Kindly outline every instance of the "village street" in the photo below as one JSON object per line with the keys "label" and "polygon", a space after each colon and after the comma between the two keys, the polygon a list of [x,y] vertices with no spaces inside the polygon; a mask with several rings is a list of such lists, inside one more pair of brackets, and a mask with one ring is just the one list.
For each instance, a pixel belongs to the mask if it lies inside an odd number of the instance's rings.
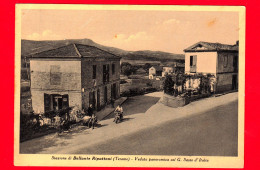
{"label": "village street", "polygon": [[210,155],[233,156],[237,155],[237,105],[238,93],[231,93],[217,97],[212,97],[195,101],[181,108],[172,108],[165,106],[158,101],[163,92],[156,92],[142,96],[138,96],[130,98],[123,104],[125,119],[122,123],[116,124],[113,121],[113,115],[99,122],[101,125],[97,128],[92,130],[82,126],[77,128],[70,133],[59,136],[56,134],[52,134],[21,143],[20,148],[21,153],[41,153],[64,154],[116,154],[165,155]]}

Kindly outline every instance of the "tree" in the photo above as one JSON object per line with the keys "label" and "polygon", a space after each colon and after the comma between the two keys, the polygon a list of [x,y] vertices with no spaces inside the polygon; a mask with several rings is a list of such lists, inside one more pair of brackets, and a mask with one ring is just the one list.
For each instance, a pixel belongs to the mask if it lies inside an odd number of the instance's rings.
{"label": "tree", "polygon": [[126,65],[127,66],[122,66],[121,68],[122,74],[126,75],[127,76],[131,75],[132,71],[132,66]]}
{"label": "tree", "polygon": [[122,62],[121,64],[121,68],[124,66],[132,66],[130,63],[126,62]]}
{"label": "tree", "polygon": [[143,66],[144,70],[148,71],[151,66],[151,64],[149,63],[147,63]]}
{"label": "tree", "polygon": [[171,76],[169,75],[167,75],[165,79],[163,84],[164,92],[165,93],[171,95],[174,93],[174,88],[173,90],[174,82],[175,81],[173,81]]}

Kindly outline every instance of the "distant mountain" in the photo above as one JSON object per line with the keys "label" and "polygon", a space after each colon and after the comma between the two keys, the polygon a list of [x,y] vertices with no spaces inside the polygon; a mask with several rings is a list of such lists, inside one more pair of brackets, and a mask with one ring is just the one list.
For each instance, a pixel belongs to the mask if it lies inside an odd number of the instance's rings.
{"label": "distant mountain", "polygon": [[143,51],[127,51],[117,48],[104,46],[97,43],[89,39],[70,39],[66,40],[61,40],[43,41],[23,40],[21,42],[21,50],[22,56],[27,56],[31,54],[40,52],[56,48],[67,45],[73,43],[83,44],[88,45],[94,46],[101,49],[109,52],[119,56],[125,61],[130,60],[154,61],[158,61],[163,62],[169,61],[184,60],[184,55],[182,54],[175,54],[166,52],[156,51],[145,50]]}

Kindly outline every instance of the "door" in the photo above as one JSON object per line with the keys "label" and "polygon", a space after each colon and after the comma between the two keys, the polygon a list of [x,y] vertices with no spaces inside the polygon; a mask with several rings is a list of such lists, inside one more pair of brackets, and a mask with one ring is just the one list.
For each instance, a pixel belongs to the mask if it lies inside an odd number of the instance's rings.
{"label": "door", "polygon": [[236,72],[237,74],[238,70],[238,56],[234,56],[233,60],[233,64],[234,72]]}
{"label": "door", "polygon": [[44,93],[44,112],[52,111],[51,110],[51,97],[53,97],[49,94]]}
{"label": "door", "polygon": [[91,92],[89,92],[89,105],[92,104],[93,109],[96,109],[96,105],[95,96],[95,91]]}
{"label": "door", "polygon": [[112,90],[113,95],[113,99],[116,99],[117,98],[116,91],[116,84],[115,83],[111,86],[113,86],[113,92]]}
{"label": "door", "polygon": [[107,86],[105,86],[104,91],[104,102],[106,106],[107,103]]}
{"label": "door", "polygon": [[238,87],[238,82],[237,75],[233,75],[232,78],[232,90],[236,90]]}
{"label": "door", "polygon": [[99,112],[100,108],[100,90],[98,88],[97,93],[97,109]]}

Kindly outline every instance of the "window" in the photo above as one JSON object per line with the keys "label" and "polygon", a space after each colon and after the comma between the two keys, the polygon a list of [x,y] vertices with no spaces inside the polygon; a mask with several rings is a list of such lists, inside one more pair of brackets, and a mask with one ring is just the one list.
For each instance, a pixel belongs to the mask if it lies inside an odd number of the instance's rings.
{"label": "window", "polygon": [[93,70],[92,79],[96,79],[96,65],[93,65]]}
{"label": "window", "polygon": [[112,64],[112,73],[114,76],[115,72],[115,64]]}
{"label": "window", "polygon": [[197,58],[197,56],[195,54],[194,56],[190,56],[190,66],[196,66]]}
{"label": "window", "polygon": [[193,66],[193,56],[190,56],[190,66]]}
{"label": "window", "polygon": [[103,65],[103,83],[109,82],[109,64],[105,64],[107,65]]}
{"label": "window", "polygon": [[227,67],[228,63],[228,55],[224,55],[223,59],[223,63],[224,67]]}
{"label": "window", "polygon": [[190,72],[195,73],[196,73],[196,67],[197,59],[197,55],[192,55],[194,56],[190,56]]}
{"label": "window", "polygon": [[60,85],[61,83],[61,77],[60,66],[58,65],[51,65],[50,68],[50,85]]}

